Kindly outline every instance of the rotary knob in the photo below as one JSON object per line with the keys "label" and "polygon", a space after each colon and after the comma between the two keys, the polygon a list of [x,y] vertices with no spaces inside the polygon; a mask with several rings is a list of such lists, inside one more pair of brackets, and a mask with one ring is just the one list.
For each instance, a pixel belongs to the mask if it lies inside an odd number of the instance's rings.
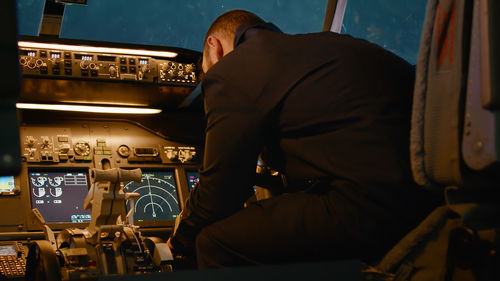
{"label": "rotary knob", "polygon": [[174,160],[177,158],[177,151],[175,150],[167,150],[166,153],[166,155],[168,159],[173,161]]}
{"label": "rotary knob", "polygon": [[181,162],[184,163],[189,161],[192,160],[196,153],[197,152],[189,150],[185,149],[187,150],[179,150],[179,155],[178,157]]}
{"label": "rotary knob", "polygon": [[118,148],[117,153],[122,157],[126,158],[130,155],[131,151],[130,153],[130,148],[126,145],[120,145]]}
{"label": "rotary knob", "polygon": [[86,61],[81,61],[80,63],[80,67],[83,69],[87,69],[89,66],[90,62],[85,60]]}
{"label": "rotary knob", "polygon": [[34,68],[36,67],[36,61],[33,59],[31,59],[28,63],[28,67],[33,69]]}
{"label": "rotary knob", "polygon": [[36,142],[35,138],[31,136],[27,137],[26,138],[26,146],[30,148],[34,147]]}
{"label": "rotary knob", "polygon": [[90,155],[90,145],[86,142],[79,142],[74,145],[74,150],[77,155],[82,156],[86,156]]}
{"label": "rotary knob", "polygon": [[193,72],[195,67],[194,64],[187,64],[185,67],[185,71],[188,75],[189,74]]}
{"label": "rotary knob", "polygon": [[35,143],[35,138],[31,136],[28,136],[26,139],[26,145],[30,148],[34,147]]}
{"label": "rotary knob", "polygon": [[42,141],[41,148],[46,149],[44,148],[48,148],[50,144],[50,140],[49,137],[42,137]]}

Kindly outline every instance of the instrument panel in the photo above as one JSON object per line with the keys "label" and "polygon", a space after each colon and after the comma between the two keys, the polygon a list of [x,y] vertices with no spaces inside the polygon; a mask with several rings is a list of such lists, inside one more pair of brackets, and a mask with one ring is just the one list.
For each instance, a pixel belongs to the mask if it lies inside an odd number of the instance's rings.
{"label": "instrument panel", "polygon": [[[125,209],[133,214],[127,221],[139,226],[141,231],[164,239],[168,237],[175,220],[183,208],[190,191],[189,184],[200,165],[201,148],[197,140],[188,141],[168,138],[177,135],[169,129],[199,128],[185,124],[182,120],[190,120],[179,114],[166,114],[156,118],[118,119],[74,113],[58,113],[45,115],[43,111],[29,111],[21,110],[19,116],[21,121],[19,154],[22,162],[20,175],[0,177],[0,273],[0,279],[24,279],[26,252],[26,245],[43,238],[47,230],[40,225],[44,223],[57,233],[69,229],[84,229],[96,214],[82,208],[91,186],[90,169],[106,170],[114,168],[131,169],[142,168],[142,182],[123,182],[123,191],[127,193],[138,193],[138,198],[129,201],[111,200],[111,211],[114,204],[125,204],[124,208],[119,208],[118,221],[125,219]],[[53,103],[136,107],[175,108],[198,83],[198,70],[195,63],[200,53],[182,49],[170,50],[161,47],[92,42],[53,39],[61,42],[44,42],[52,39],[32,38],[32,41],[19,41],[19,62],[23,76],[23,85],[18,102],[48,104]],[[159,130],[156,122],[166,116],[181,116],[179,120],[175,118],[167,120],[168,132]],[[31,211],[36,208],[43,219],[36,218]],[[137,264],[143,266],[139,254]]]}
{"label": "instrument panel", "polygon": [[195,86],[198,81],[195,64],[176,61],[177,54],[172,52],[152,50],[139,50],[122,47],[116,48],[75,44],[58,44],[38,42],[22,41],[19,46],[19,63],[25,76],[31,76],[47,78],[96,80],[107,81],[129,81],[162,85]]}
{"label": "instrument panel", "polygon": [[[64,163],[71,166],[80,163],[92,163],[99,160],[103,157],[109,157],[113,159],[114,164],[148,163],[169,164],[183,164],[196,163],[200,152],[195,146],[191,145],[166,141],[153,141],[146,135],[134,135],[140,130],[131,130],[136,127],[132,125],[118,126],[110,125],[89,129],[89,123],[83,122],[80,128],[62,127],[58,128],[53,126],[21,127],[22,150],[21,154],[28,164],[53,164]],[[106,138],[112,128],[113,134]],[[93,133],[90,135],[91,129]]]}
{"label": "instrument panel", "polygon": [[[90,187],[89,172],[90,168],[122,168],[127,169],[142,168],[142,182],[123,182],[124,192],[132,192],[139,193],[140,197],[134,201],[134,224],[148,228],[171,227],[183,207],[190,190],[188,182],[194,182],[200,163],[201,148],[194,144],[168,140],[133,122],[127,121],[107,121],[103,120],[89,121],[62,120],[47,124],[27,125],[21,126],[20,133],[21,139],[22,171],[20,176],[0,177],[0,211],[3,215],[0,221],[0,232],[12,232],[41,231],[39,227],[32,218],[31,209],[37,208],[51,228],[58,230],[70,227],[85,227],[91,219],[90,210],[83,210],[83,202]],[[130,211],[130,201],[126,206]]]}

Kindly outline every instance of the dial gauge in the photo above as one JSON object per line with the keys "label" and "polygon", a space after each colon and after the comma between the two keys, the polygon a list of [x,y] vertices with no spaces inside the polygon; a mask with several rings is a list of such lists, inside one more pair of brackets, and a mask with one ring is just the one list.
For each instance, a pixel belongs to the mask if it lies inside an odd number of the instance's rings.
{"label": "dial gauge", "polygon": [[56,187],[60,186],[64,179],[62,176],[57,176],[53,178],[50,178],[49,176],[48,181],[49,179],[49,184],[54,187]]}
{"label": "dial gauge", "polygon": [[47,177],[41,176],[37,176],[39,177],[31,177],[31,181],[34,186],[38,187],[42,187],[45,183],[47,181]]}
{"label": "dial gauge", "polygon": [[88,156],[90,153],[90,145],[86,142],[77,142],[74,146],[74,150],[77,155],[84,156]]}

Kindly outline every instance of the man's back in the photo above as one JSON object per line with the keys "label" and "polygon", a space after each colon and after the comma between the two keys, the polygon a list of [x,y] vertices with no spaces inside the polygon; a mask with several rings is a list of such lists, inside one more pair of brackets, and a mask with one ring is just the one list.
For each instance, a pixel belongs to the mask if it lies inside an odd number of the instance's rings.
{"label": "man's back", "polygon": [[[237,95],[242,107],[252,107],[256,110],[276,112],[267,117],[270,135],[254,136],[272,141],[268,145],[281,148],[283,159],[275,159],[274,167],[293,179],[336,177],[350,180],[359,184],[408,185],[412,183],[409,162],[409,129],[414,72],[413,67],[398,57],[373,44],[348,36],[329,33],[298,35],[289,35],[258,29],[257,34],[238,46],[211,70],[210,75],[224,76],[224,80],[238,90]],[[234,104],[234,111],[238,108],[239,104]]]}

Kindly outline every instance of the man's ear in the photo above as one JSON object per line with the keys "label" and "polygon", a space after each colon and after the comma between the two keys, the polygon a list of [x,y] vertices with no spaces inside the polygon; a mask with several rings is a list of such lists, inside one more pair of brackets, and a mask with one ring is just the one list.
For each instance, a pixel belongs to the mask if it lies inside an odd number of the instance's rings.
{"label": "man's ear", "polygon": [[224,53],[222,43],[220,39],[212,35],[211,35],[207,37],[208,51],[208,58],[212,66],[216,63],[223,57]]}

